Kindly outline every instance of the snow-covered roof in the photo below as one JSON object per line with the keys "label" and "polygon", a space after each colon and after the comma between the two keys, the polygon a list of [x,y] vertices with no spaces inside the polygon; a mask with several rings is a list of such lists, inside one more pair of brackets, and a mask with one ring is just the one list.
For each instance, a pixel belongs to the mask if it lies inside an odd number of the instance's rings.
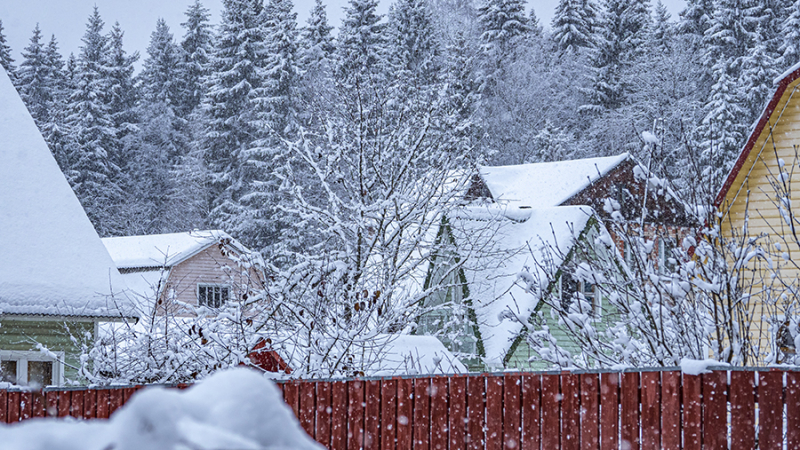
{"label": "snow-covered roof", "polygon": [[563,161],[503,166],[479,166],[479,173],[495,201],[515,207],[528,206],[533,208],[552,207],[560,205],[631,157],[627,152],[616,156]]}
{"label": "snow-covered roof", "polygon": [[239,244],[226,233],[218,230],[207,230],[165,234],[116,237],[104,238],[102,241],[118,268],[122,269],[152,267],[170,267],[181,262],[223,239],[228,239],[239,251],[247,251],[244,247]]}
{"label": "snow-covered roof", "polygon": [[[516,338],[522,330],[522,325],[535,310],[540,296],[528,290],[528,283],[519,282],[521,272],[529,272],[540,289],[546,289],[548,280],[552,280],[595,212],[588,206],[566,206],[549,208],[525,209],[492,205],[468,207],[451,217],[451,227],[459,253],[466,258],[464,271],[487,358],[489,364],[500,364]],[[515,315],[519,320],[505,318],[509,314]],[[601,225],[599,233],[608,233]]]}
{"label": "snow-covered roof", "polygon": [[124,290],[124,283],[117,269],[52,155],[33,120],[4,70],[0,67],[0,206],[0,228],[2,235],[0,266],[0,314],[114,317],[123,314],[127,316],[130,303],[124,295],[111,296]]}

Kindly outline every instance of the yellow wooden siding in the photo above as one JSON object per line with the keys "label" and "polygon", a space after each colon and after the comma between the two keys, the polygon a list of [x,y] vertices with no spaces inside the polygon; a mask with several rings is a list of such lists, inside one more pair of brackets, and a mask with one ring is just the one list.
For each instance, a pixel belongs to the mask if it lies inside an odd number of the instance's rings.
{"label": "yellow wooden siding", "polygon": [[[794,205],[800,206],[800,168],[795,146],[800,146],[800,89],[795,90],[800,83],[797,79],[785,91],[782,98],[773,112],[769,122],[773,126],[771,131],[768,125],[762,131],[721,206],[721,211],[727,214],[723,222],[723,235],[730,237],[734,235],[741,235],[745,218],[748,217],[748,236],[768,235],[761,243],[772,246],[777,242],[782,242],[781,234],[788,235],[788,229],[775,203],[777,199],[775,190],[769,182],[776,181],[780,170],[778,159],[784,159],[787,171],[791,172],[792,193],[791,197]],[[751,331],[751,335],[759,340],[762,349],[770,348],[773,333],[763,319],[773,313],[761,303],[754,311],[755,325]],[[777,258],[774,263],[781,267],[783,281],[794,282],[800,275],[799,271]],[[758,293],[766,287],[771,287],[773,282],[769,286],[758,285],[752,287]],[[783,251],[789,251],[792,256],[792,250],[784,247]]]}

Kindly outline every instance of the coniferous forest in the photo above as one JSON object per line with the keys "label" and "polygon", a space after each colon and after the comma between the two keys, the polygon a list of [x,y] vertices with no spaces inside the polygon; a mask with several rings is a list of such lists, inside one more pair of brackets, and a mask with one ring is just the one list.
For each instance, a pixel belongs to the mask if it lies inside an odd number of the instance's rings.
{"label": "coniferous forest", "polygon": [[[466,170],[478,164],[513,164],[616,154],[628,151],[643,161],[657,159],[679,190],[691,187],[684,162],[692,159],[715,184],[726,175],[773,88],[773,79],[800,60],[800,0],[691,0],[679,17],[671,17],[659,0],[560,0],[552,24],[542,24],[522,0],[396,0],[386,18],[376,13],[377,0],[351,0],[338,33],[327,22],[325,4],[318,0],[306,24],[298,24],[291,0],[225,0],[220,25],[211,26],[208,11],[199,0],[189,7],[181,24],[156,23],[147,49],[127,49],[121,26],[106,24],[97,8],[89,14],[79,53],[62,55],[57,39],[36,27],[20,58],[14,59],[0,25],[0,63],[7,69],[63,171],[101,236],[160,233],[201,228],[224,229],[280,267],[315,257],[320,261],[358,260],[365,245],[394,230],[379,219],[390,206],[438,199],[436,192],[423,195],[424,186],[442,186],[425,178],[434,170]],[[663,140],[658,155],[642,153],[641,132],[650,131]],[[135,74],[134,63],[142,59],[142,70]],[[396,211],[396,224],[409,219]]]}

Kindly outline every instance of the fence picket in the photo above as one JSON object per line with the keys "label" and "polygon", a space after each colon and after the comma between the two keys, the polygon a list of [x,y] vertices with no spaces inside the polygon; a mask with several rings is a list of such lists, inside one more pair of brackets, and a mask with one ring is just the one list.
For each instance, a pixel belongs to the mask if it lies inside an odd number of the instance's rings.
{"label": "fence picket", "polygon": [[41,391],[37,391],[33,393],[32,405],[31,418],[40,417],[45,417],[46,413],[45,402],[45,393]]}
{"label": "fence picket", "polygon": [[326,448],[331,448],[331,430],[332,418],[331,387],[332,383],[319,382],[315,383],[316,393],[316,406],[315,429],[315,439]]}
{"label": "fence picket", "polygon": [[560,385],[560,375],[542,375],[542,382],[541,417],[542,441],[542,449],[551,449],[560,448],[561,444],[559,438],[561,434],[560,429],[560,406],[561,402]]}
{"label": "fence picket", "polygon": [[20,396],[20,420],[24,420],[28,419],[32,417],[32,402],[33,404],[32,392],[28,391],[29,392],[22,392]]}
{"label": "fence picket", "polygon": [[467,448],[470,450],[484,450],[484,437],[483,433],[485,421],[485,384],[486,378],[479,376],[470,376],[468,379],[468,390],[467,405],[468,423]]}
{"label": "fence picket", "polygon": [[299,417],[299,387],[297,383],[293,381],[288,381],[283,384],[283,391],[284,399],[285,403],[289,405],[296,417]]}
{"label": "fence picket", "polygon": [[522,374],[522,450],[539,450],[541,441],[541,433],[540,429],[541,417],[541,379],[539,375],[535,374]]}
{"label": "fence picket", "polygon": [[383,380],[381,384],[381,435],[380,446],[381,450],[394,450],[396,447],[396,436],[398,411],[397,410],[397,397],[398,399],[397,382],[394,380]]}
{"label": "fence picket", "polygon": [[661,446],[660,387],[660,372],[645,372],[641,374],[641,420],[642,448],[647,449],[660,448]]}
{"label": "fence picket", "polygon": [[783,401],[782,397],[783,385],[783,372],[770,371],[768,372],[758,372],[758,384],[757,388],[758,398],[758,438],[759,448],[766,449],[770,449],[781,448],[782,434],[782,425]]}
{"label": "fence picket", "polygon": [[297,416],[303,429],[313,438],[315,438],[315,383],[309,382],[301,382],[298,387],[299,391],[299,413]]}
{"label": "fence picket", "polygon": [[631,450],[638,450],[640,447],[640,419],[639,414],[640,406],[639,373],[635,372],[623,372],[621,376],[620,402],[621,408],[621,442],[624,448]]}
{"label": "fence picket", "polygon": [[414,411],[413,418],[413,448],[416,450],[428,450],[430,442],[430,378],[416,378],[414,381],[414,398],[413,407]]}
{"label": "fence picket", "polygon": [[84,391],[83,406],[83,413],[82,417],[85,419],[92,419],[97,417],[96,407],[97,405],[97,391],[93,389],[89,389]]}
{"label": "fence picket", "polygon": [[[113,414],[115,411],[121,407],[124,401],[124,393],[123,389],[111,389],[109,396],[109,416]],[[59,398],[59,412],[60,410],[60,396]]]}
{"label": "fence picket", "polygon": [[704,449],[713,450],[722,450],[727,449],[727,402],[726,398],[727,380],[727,372],[710,372],[702,375],[703,385],[703,439]]}
{"label": "fence picket", "polygon": [[376,450],[380,449],[381,431],[380,424],[381,418],[380,414],[381,402],[381,385],[379,381],[372,380],[365,383],[365,424],[364,449],[369,450]]}
{"label": "fence picket", "polygon": [[331,419],[331,449],[343,449],[347,443],[348,426],[347,423],[347,385],[343,382],[338,381],[332,383],[332,398],[331,402],[332,408]]}
{"label": "fence picket", "polygon": [[681,372],[675,371],[662,372],[661,391],[661,402],[662,406],[661,417],[661,446],[662,450],[679,450],[682,444],[681,439],[681,401],[680,394]]}
{"label": "fence picket", "polygon": [[506,374],[504,378],[503,417],[503,448],[510,450],[519,450],[521,442],[521,376],[516,374]]}
{"label": "fence picket", "polygon": [[49,391],[45,393],[46,412],[46,417],[53,417],[57,416],[58,412],[58,400],[59,396],[58,392],[54,391]]}
{"label": "fence picket", "polygon": [[449,433],[449,449],[454,450],[466,448],[466,410],[467,406],[466,402],[467,380],[465,376],[456,376],[449,378]]}
{"label": "fence picket", "polygon": [[348,388],[347,429],[347,450],[359,450],[363,448],[364,442],[364,411],[363,407],[365,403],[364,396],[364,382],[359,380],[354,380],[347,383]]}
{"label": "fence picket", "polygon": [[20,391],[15,391],[13,392],[9,392],[8,397],[7,419],[7,423],[14,423],[20,420]]}
{"label": "fence picket", "polygon": [[620,375],[616,373],[601,373],[600,380],[601,395],[600,400],[601,436],[601,450],[617,450],[619,446],[619,395]]}
{"label": "fence picket", "polygon": [[8,412],[8,391],[0,390],[0,424],[7,423]]}
{"label": "fence picket", "polygon": [[503,381],[502,377],[493,376],[487,377],[486,392],[486,425],[485,446],[486,450],[502,450],[503,426],[502,418],[503,416]]}
{"label": "fence picket", "polygon": [[448,386],[447,379],[440,376],[432,378],[431,387],[431,433],[430,446],[431,450],[446,450],[448,443]]}
{"label": "fence picket", "polygon": [[109,417],[109,389],[100,389],[97,393],[97,418],[105,419]]}
{"label": "fence picket", "polygon": [[747,450],[755,448],[755,376],[754,372],[746,371],[731,371],[730,394],[731,420],[731,442],[732,448]]}
{"label": "fence picket", "polygon": [[579,427],[580,419],[580,384],[579,375],[567,373],[561,375],[561,394],[562,398],[561,405],[562,424],[561,448],[567,450],[576,450],[580,448],[580,431]]}
{"label": "fence picket", "polygon": [[683,428],[684,450],[700,450],[702,447],[702,427],[701,380],[700,376],[690,375],[683,374],[683,379]]}
{"label": "fence picket", "polygon": [[71,398],[70,391],[60,391],[58,395],[58,402],[57,417],[65,417],[70,415],[71,407]]}
{"label": "fence picket", "polygon": [[800,373],[792,371],[786,371],[786,396],[785,401],[787,413],[786,418],[787,424],[791,424],[787,428],[787,448],[793,449],[800,448],[800,426],[796,426],[800,423]]}
{"label": "fence picket", "polygon": [[397,417],[397,450],[408,450],[412,449],[413,441],[413,434],[412,430],[413,422],[413,380],[407,379],[399,379],[397,382]]}
{"label": "fence picket", "polygon": [[600,434],[599,423],[599,378],[598,374],[581,374],[580,379],[581,402],[580,405],[580,448],[586,450],[596,450],[600,448],[600,443],[599,438]]}

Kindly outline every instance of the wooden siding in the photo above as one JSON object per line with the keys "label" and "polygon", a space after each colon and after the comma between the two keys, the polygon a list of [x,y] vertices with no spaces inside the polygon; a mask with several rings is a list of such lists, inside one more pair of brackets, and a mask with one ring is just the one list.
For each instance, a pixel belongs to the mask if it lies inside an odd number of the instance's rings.
{"label": "wooden siding", "polygon": [[[761,245],[772,246],[789,233],[775,203],[776,194],[770,182],[775,181],[779,172],[779,160],[783,159],[791,176],[791,184],[800,181],[800,174],[796,167],[792,170],[791,166],[799,163],[797,147],[800,143],[800,78],[790,84],[770,116],[769,123],[758,137],[747,159],[743,164],[720,206],[720,210],[725,214],[722,231],[725,237],[740,237],[747,218],[748,224],[748,236],[752,237],[765,235]],[[756,307],[755,316],[755,325],[751,331],[752,335],[759,341],[764,352],[769,352],[773,343],[773,333],[769,328],[769,321],[775,311],[769,311],[763,302]],[[776,258],[775,263],[781,266],[783,281],[796,284],[800,271]],[[800,190],[792,189],[791,199],[794,205],[800,204]],[[772,286],[757,284],[752,287],[755,293]],[[800,254],[796,249],[784,248],[796,260]]]}
{"label": "wooden siding", "polygon": [[180,312],[180,307],[174,305],[184,304],[198,306],[198,284],[214,284],[231,286],[231,300],[237,299],[242,300],[256,292],[264,289],[264,282],[258,271],[252,267],[248,268],[242,267],[233,259],[234,251],[221,244],[215,244],[171,268],[169,274],[166,285],[161,291],[160,301],[162,306],[175,307],[175,312]]}
{"label": "wooden siding", "polygon": [[39,343],[51,351],[56,352],[63,351],[65,355],[64,378],[79,381],[76,367],[79,367],[80,345],[73,342],[71,338],[73,336],[80,342],[89,333],[89,341],[93,340],[94,330],[94,322],[75,322],[52,320],[17,320],[1,319],[0,324],[0,349],[15,351],[37,351],[36,344]]}

